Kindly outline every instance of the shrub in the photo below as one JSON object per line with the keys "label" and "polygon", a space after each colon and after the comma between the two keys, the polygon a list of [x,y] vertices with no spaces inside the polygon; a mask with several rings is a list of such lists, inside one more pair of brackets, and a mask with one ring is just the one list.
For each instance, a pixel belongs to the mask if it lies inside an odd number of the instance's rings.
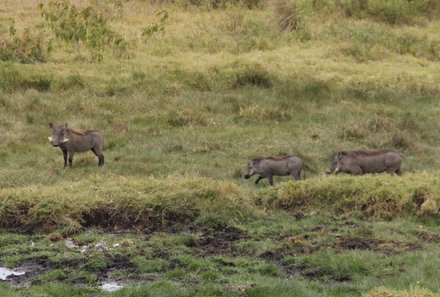
{"label": "shrub", "polygon": [[392,24],[408,23],[411,19],[409,11],[409,4],[408,0],[369,0],[368,5],[368,13],[372,16],[378,19],[387,23]]}
{"label": "shrub", "polygon": [[274,14],[275,20],[281,30],[286,31],[292,31],[305,28],[306,17],[308,13],[305,6],[301,1],[295,0],[274,0],[271,4]]}
{"label": "shrub", "polygon": [[156,17],[159,19],[158,22],[152,24],[146,27],[142,32],[142,36],[144,40],[151,38],[154,34],[159,33],[164,31],[165,27],[165,23],[169,16],[167,10],[163,10],[156,13]]}
{"label": "shrub", "polygon": [[48,56],[51,50],[51,42],[46,40],[42,32],[34,32],[27,28],[19,35],[16,30],[13,23],[9,29],[9,36],[6,38],[0,41],[0,60],[7,61],[16,61],[23,63],[46,62]]}
{"label": "shrub", "polygon": [[256,63],[254,64],[246,64],[242,65],[240,64],[236,65],[234,70],[236,79],[235,78],[234,87],[238,87],[246,85],[255,85],[263,87],[269,87],[272,85],[269,73],[262,65]]}
{"label": "shrub", "polygon": [[40,7],[42,15],[49,24],[57,39],[70,44],[78,48],[83,45],[90,50],[93,60],[100,61],[103,59],[103,50],[106,48],[112,48],[115,56],[120,57],[128,55],[128,51],[133,42],[128,41],[122,36],[111,29],[109,23],[109,17],[102,13],[97,9],[90,5],[83,8],[78,8],[67,0],[50,0],[46,7],[41,2]]}

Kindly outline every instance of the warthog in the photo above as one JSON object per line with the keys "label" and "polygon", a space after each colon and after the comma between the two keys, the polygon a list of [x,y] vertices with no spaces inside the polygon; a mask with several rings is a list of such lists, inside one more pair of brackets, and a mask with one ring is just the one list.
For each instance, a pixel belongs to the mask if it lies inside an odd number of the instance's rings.
{"label": "warthog", "polygon": [[267,177],[270,185],[273,185],[273,176],[285,176],[290,175],[296,180],[300,180],[300,174],[303,169],[303,161],[299,157],[295,156],[287,156],[283,157],[260,157],[252,159],[248,164],[248,172],[245,176],[246,179],[248,179],[252,176],[258,174],[259,176],[255,182],[255,184],[258,184],[260,180]]}
{"label": "warthog", "polygon": [[49,126],[53,131],[53,133],[49,140],[54,147],[59,147],[62,151],[64,159],[64,166],[67,167],[67,158],[69,161],[70,166],[72,166],[73,156],[75,152],[83,152],[90,150],[97,156],[99,161],[98,163],[99,167],[104,165],[104,156],[102,152],[104,141],[103,135],[100,132],[92,130],[82,131],[78,131],[68,128],[67,124],[55,125],[49,122]]}
{"label": "warthog", "polygon": [[347,151],[341,151],[333,155],[331,160],[332,160],[331,166],[327,173],[328,174],[343,172],[352,174],[353,175],[361,175],[367,173],[377,173],[386,172],[392,175],[395,174],[401,175],[402,173],[400,168],[403,160],[402,155],[396,151],[388,149],[380,149],[376,150],[369,150]]}

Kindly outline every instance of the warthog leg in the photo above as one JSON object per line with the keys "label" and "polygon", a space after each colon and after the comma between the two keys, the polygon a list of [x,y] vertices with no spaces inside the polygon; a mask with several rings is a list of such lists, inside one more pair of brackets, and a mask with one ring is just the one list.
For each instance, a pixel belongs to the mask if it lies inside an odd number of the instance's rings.
{"label": "warthog leg", "polygon": [[67,150],[62,150],[64,161],[64,167],[67,167],[67,154],[68,156]]}
{"label": "warthog leg", "polygon": [[69,163],[70,167],[72,167],[73,157],[74,153],[75,152],[71,151],[69,153]]}
{"label": "warthog leg", "polygon": [[91,148],[91,150],[98,158],[98,164],[99,166],[103,166],[104,164],[104,156],[100,150],[99,151],[95,148]]}
{"label": "warthog leg", "polygon": [[104,156],[102,153],[101,156],[99,158],[99,164],[97,165],[102,166],[104,165]]}
{"label": "warthog leg", "polygon": [[272,187],[273,185],[273,177],[274,176],[270,175],[267,177],[269,181],[269,183]]}
{"label": "warthog leg", "polygon": [[292,172],[291,174],[294,179],[296,180],[300,180],[300,172]]}
{"label": "warthog leg", "polygon": [[258,184],[260,180],[265,178],[266,177],[259,176],[255,182],[256,186]]}

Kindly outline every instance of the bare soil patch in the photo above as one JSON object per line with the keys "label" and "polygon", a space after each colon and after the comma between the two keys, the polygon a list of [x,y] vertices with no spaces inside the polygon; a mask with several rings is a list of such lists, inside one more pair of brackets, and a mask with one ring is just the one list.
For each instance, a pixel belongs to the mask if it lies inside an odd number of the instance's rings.
{"label": "bare soil patch", "polygon": [[238,228],[231,226],[221,224],[211,228],[204,227],[202,226],[194,225],[190,227],[190,231],[194,233],[201,233],[201,235],[193,242],[190,245],[200,249],[203,255],[227,255],[232,256],[239,255],[235,247],[235,242],[242,239],[248,239],[251,237],[242,230]]}

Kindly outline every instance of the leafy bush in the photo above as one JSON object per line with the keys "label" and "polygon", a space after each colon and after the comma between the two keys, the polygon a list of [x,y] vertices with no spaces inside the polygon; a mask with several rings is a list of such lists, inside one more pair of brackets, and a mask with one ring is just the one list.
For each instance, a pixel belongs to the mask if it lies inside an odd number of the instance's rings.
{"label": "leafy bush", "polygon": [[142,36],[145,40],[152,37],[155,33],[159,33],[164,31],[165,27],[165,23],[169,16],[167,10],[163,10],[156,13],[156,17],[159,19],[158,22],[152,24],[146,27],[142,32]]}
{"label": "leafy bush", "polygon": [[94,60],[99,61],[103,60],[103,50],[106,48],[113,48],[115,56],[120,57],[126,55],[130,47],[134,43],[127,40],[122,36],[111,29],[109,23],[109,18],[94,7],[90,5],[83,8],[78,8],[67,0],[52,0],[45,6],[41,2],[40,7],[42,15],[49,24],[57,39],[73,45],[78,48],[83,45],[90,50]]}
{"label": "leafy bush", "polygon": [[19,36],[13,22],[9,29],[9,36],[6,38],[0,41],[0,60],[7,61],[16,61],[23,63],[46,62],[48,56],[51,50],[51,42],[47,40],[42,32],[34,32],[27,27]]}

